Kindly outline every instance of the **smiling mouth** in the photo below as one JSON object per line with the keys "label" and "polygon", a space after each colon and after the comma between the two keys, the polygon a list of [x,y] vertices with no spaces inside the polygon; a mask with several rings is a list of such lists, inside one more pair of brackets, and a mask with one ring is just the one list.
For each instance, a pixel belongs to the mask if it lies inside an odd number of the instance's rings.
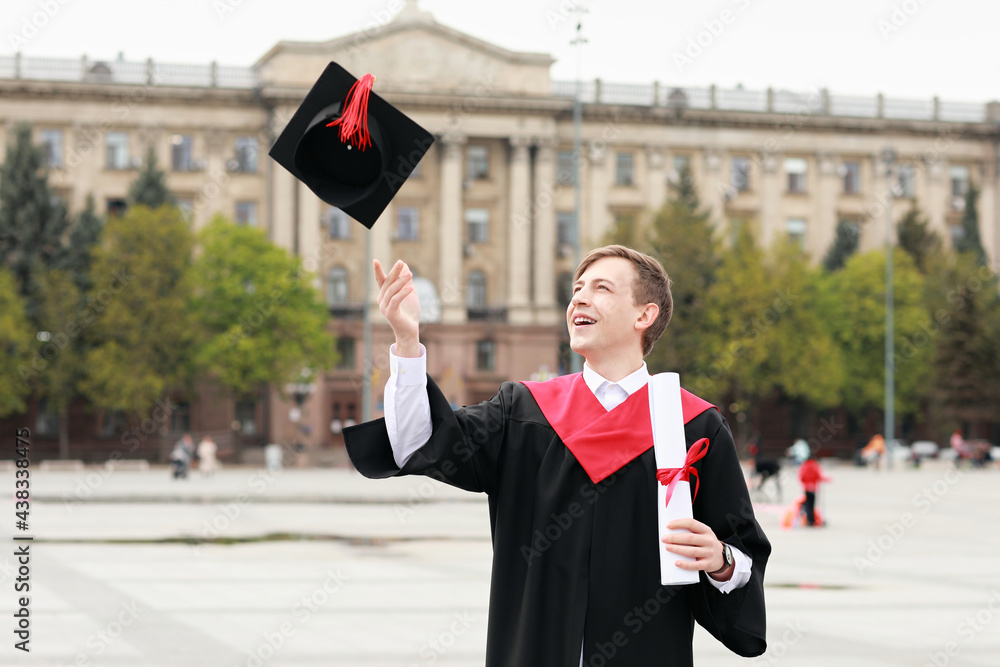
{"label": "smiling mouth", "polygon": [[592,325],[597,323],[595,321],[589,318],[582,317],[578,317],[573,320],[574,328],[581,328]]}

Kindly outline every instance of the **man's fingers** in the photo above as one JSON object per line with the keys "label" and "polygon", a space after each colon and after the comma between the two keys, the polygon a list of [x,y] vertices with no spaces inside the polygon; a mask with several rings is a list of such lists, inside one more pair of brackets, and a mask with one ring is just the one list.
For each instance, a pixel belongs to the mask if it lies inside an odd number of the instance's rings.
{"label": "man's fingers", "polygon": [[414,289],[412,285],[407,285],[402,287],[393,295],[389,301],[387,308],[390,311],[394,311],[398,309],[401,303]]}
{"label": "man's fingers", "polygon": [[686,532],[684,533],[671,533],[663,536],[661,539],[664,543],[673,544],[704,545],[710,544],[704,535],[694,533]]}
{"label": "man's fingers", "polygon": [[381,286],[378,301],[380,304],[385,298],[387,289],[396,281],[405,265],[402,260],[398,260],[386,276]]}
{"label": "man's fingers", "polygon": [[374,273],[378,287],[381,288],[382,285],[386,277],[386,275],[381,263],[377,258],[373,260],[374,269]]}

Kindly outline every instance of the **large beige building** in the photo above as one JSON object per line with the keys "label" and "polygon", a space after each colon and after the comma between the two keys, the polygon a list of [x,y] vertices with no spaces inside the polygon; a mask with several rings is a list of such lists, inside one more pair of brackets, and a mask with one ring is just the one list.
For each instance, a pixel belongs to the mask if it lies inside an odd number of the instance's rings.
{"label": "large beige building", "polygon": [[[354,74],[375,73],[375,90],[435,135],[436,142],[370,233],[374,256],[386,263],[403,257],[419,276],[430,371],[456,406],[490,397],[501,380],[562,372],[568,359],[563,313],[574,256],[574,162],[582,190],[578,238],[584,251],[597,244],[619,215],[642,221],[664,202],[681,163],[687,163],[724,239],[732,220],[751,219],[765,243],[789,235],[819,260],[832,241],[838,219],[856,222],[862,250],[884,245],[889,203],[896,219],[916,200],[946,239],[958,232],[964,193],[972,181],[980,187],[981,236],[991,258],[1000,252],[997,194],[1000,105],[838,96],[823,90],[802,94],[776,90],[678,89],[656,83],[632,86],[590,80],[582,85],[582,151],[575,161],[573,108],[576,83],[551,80],[547,54],[512,52],[447,27],[408,1],[387,25],[322,43],[279,42],[250,67],[184,66],[145,62],[0,58],[0,140],[20,121],[30,121],[49,154],[51,184],[72,209],[79,210],[90,193],[109,214],[121,209],[142,157],[151,145],[196,229],[218,212],[265,230],[274,242],[299,255],[317,275],[331,309],[331,330],[339,337],[342,360],[306,398],[302,419],[309,429],[296,429],[275,391],[253,404],[184,400],[170,428],[217,432],[248,443],[304,441],[316,453],[340,440],[330,423],[361,419],[360,378],[371,372],[376,416],[388,370],[387,346],[392,334],[374,308],[374,365],[366,369],[361,341],[364,280],[374,282],[365,256],[365,229],[322,202],[267,156],[268,148],[328,62],[337,61]],[[73,441],[116,439],[122,425],[103,413]],[[897,154],[889,176],[881,155],[887,147]]]}

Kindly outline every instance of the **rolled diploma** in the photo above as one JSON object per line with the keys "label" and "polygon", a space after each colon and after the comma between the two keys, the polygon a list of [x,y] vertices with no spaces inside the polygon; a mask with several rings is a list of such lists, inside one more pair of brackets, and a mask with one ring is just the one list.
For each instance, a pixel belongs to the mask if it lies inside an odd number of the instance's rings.
{"label": "rolled diploma", "polygon": [[[649,383],[650,412],[654,443],[654,451],[657,468],[678,468],[684,465],[687,452],[680,392],[679,375],[675,373],[661,373],[651,376]],[[657,481],[657,503],[658,515],[657,547],[660,557],[661,585],[679,585],[699,583],[698,571],[680,569],[674,563],[679,560],[696,560],[691,557],[679,555],[666,550],[666,545],[659,541],[662,536],[676,532],[690,532],[667,529],[668,522],[680,518],[693,518],[690,485],[687,481],[676,482],[669,506],[666,505],[666,487]]]}

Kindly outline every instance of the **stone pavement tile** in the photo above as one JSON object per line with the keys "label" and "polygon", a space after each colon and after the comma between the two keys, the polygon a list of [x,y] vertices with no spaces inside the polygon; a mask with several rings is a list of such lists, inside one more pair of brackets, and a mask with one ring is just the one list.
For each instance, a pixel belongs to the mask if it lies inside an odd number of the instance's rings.
{"label": "stone pavement tile", "polygon": [[[99,665],[243,665],[284,622],[295,622],[295,633],[265,664],[295,667],[318,665],[482,665],[492,554],[484,497],[463,493],[467,501],[432,502],[446,497],[425,489],[432,503],[412,504],[422,489],[354,479],[348,471],[295,472],[281,481],[296,479],[298,488],[272,483],[225,528],[233,535],[262,534],[283,526],[306,532],[354,535],[354,540],[241,543],[230,545],[37,543],[35,625],[38,664],[66,666],[77,652]],[[836,481],[825,489],[819,501],[832,523],[825,529],[780,530],[781,505],[767,507],[757,515],[774,545],[767,576],[769,650],[754,662],[738,658],[700,630],[695,634],[698,667],[741,665],[921,667],[953,641],[959,652],[948,664],[995,666],[1000,650],[1000,609],[990,610],[990,593],[1000,587],[995,568],[1000,544],[994,522],[1000,493],[996,471],[949,472],[944,466],[931,466],[879,474],[849,467],[831,468]],[[177,536],[199,530],[227,501],[191,495],[186,503],[72,503],[35,503],[33,517],[48,536]],[[114,621],[116,608],[134,599],[147,611],[98,657],[87,637]],[[148,474],[119,471],[94,492],[111,496],[143,488],[151,500],[170,488],[169,480],[154,481]],[[467,611],[478,620],[444,652],[429,643],[448,632],[455,614]],[[324,494],[335,479],[348,503],[293,503],[304,492]],[[248,471],[228,471],[228,489],[248,488]],[[46,473],[47,484],[73,489],[72,475]],[[309,618],[295,617],[294,605],[317,595]],[[9,587],[10,560],[0,556],[0,589]],[[321,596],[331,571],[344,581],[341,587]],[[970,635],[961,623],[979,617],[981,628]],[[10,597],[0,595],[0,614],[9,613]],[[357,494],[371,493],[372,504],[356,504]],[[788,502],[797,488],[793,478],[785,485]],[[911,525],[897,528],[906,512],[914,515]],[[0,647],[0,666],[12,656]],[[209,603],[195,597],[208,590]]]}

